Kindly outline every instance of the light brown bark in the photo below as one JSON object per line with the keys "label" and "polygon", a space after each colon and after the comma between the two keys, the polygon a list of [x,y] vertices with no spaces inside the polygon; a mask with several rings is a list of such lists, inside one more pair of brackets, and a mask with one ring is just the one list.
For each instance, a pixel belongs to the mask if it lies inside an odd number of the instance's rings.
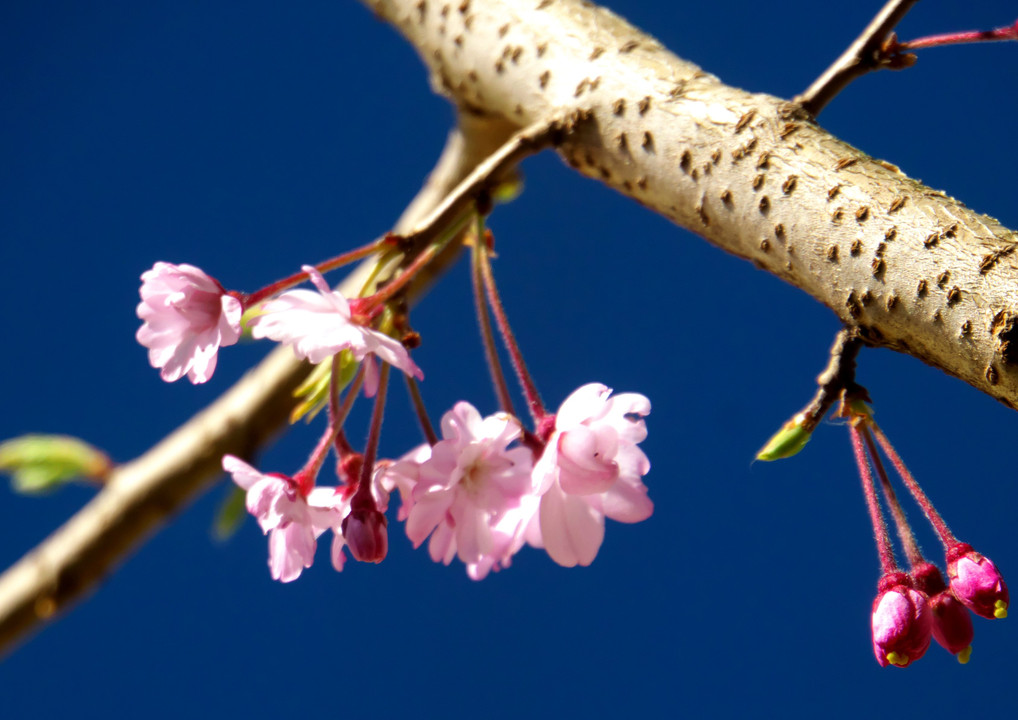
{"label": "light brown bark", "polygon": [[733,254],[749,260],[802,289],[832,309],[845,323],[857,325],[867,343],[905,352],[967,382],[1013,408],[1018,405],[1018,236],[990,217],[973,212],[959,202],[903,175],[897,168],[833,137],[791,101],[732,88],[677,56],[609,11],[580,0],[363,0],[413,44],[432,72],[433,84],[465,112],[525,124],[572,110],[591,119],[559,149],[566,161],[583,174],[596,178]]}

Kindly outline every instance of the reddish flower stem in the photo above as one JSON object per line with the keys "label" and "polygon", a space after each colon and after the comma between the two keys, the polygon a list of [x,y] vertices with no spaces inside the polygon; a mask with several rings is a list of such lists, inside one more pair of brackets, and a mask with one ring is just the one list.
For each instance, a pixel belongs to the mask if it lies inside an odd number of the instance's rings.
{"label": "reddish flower stem", "polygon": [[303,497],[307,497],[308,493],[314,488],[316,479],[332,445],[334,434],[334,427],[330,424],[319,440],[316,446],[304,467],[295,474],[294,478],[298,484],[298,490]]}
{"label": "reddish flower stem", "polygon": [[480,247],[483,242],[482,238],[476,237],[472,248],[471,259],[471,276],[475,302],[475,308],[477,315],[481,337],[495,392],[502,410],[510,414],[515,415],[511,398],[502,365],[499,359],[497,349],[483,290],[483,260]]}
{"label": "reddish flower stem", "polygon": [[[308,279],[308,274],[302,271],[277,281],[251,294],[243,294],[239,296],[244,308],[247,309],[278,293],[304,282]],[[388,236],[320,263],[313,266],[323,274],[373,254],[389,242]]]}
{"label": "reddish flower stem", "polygon": [[896,43],[893,47],[893,51],[910,51],[934,47],[969,43],[1018,40],[1018,21],[1012,25],[986,31],[974,31],[949,33],[925,37],[902,43]]}
{"label": "reddish flower stem", "polygon": [[949,548],[957,544],[957,540],[931,502],[907,468],[904,463],[878,425],[871,420],[870,425],[876,439],[906,486],[934,528],[945,548]]}
{"label": "reddish flower stem", "polygon": [[368,437],[363,458],[363,463],[359,485],[350,503],[354,503],[357,499],[364,500],[367,494],[367,499],[371,499],[371,485],[370,481],[377,456],[387,391],[390,367],[387,363],[382,363],[379,378],[379,385],[371,418]]}
{"label": "reddish flower stem", "polygon": [[874,468],[880,480],[883,493],[895,522],[897,531],[910,565],[913,570],[925,562],[909,523],[892,487],[883,464],[880,458],[867,424],[864,421],[861,425],[861,433]]}
{"label": "reddish flower stem", "polygon": [[380,306],[396,295],[400,291],[411,281],[420,270],[429,264],[443,247],[443,243],[433,243],[426,248],[404,269],[402,273],[374,294],[364,299],[364,306],[360,312],[370,314],[372,308]]}
{"label": "reddish flower stem", "polygon": [[521,352],[512,331],[496,288],[485,238],[478,237],[477,247],[480,258],[481,271],[487,298],[505,345],[509,353],[512,364],[528,404],[529,409],[535,423],[539,424],[548,414],[542,403],[536,387],[528,371]]}
{"label": "reddish flower stem", "polygon": [[855,458],[860,474],[865,498],[873,527],[879,555],[882,571],[885,576],[898,571],[885,522],[882,514],[859,429],[856,422],[850,422],[849,429]]}
{"label": "reddish flower stem", "polygon": [[365,372],[363,362],[360,366],[350,383],[342,404],[339,403],[339,375],[341,370],[337,355],[333,357],[331,370],[329,403],[330,423],[334,428],[341,429],[349,413],[362,385]]}
{"label": "reddish flower stem", "polygon": [[434,446],[438,441],[438,437],[430,421],[417,381],[409,375],[404,374],[408,389],[415,412],[423,433],[429,445]]}

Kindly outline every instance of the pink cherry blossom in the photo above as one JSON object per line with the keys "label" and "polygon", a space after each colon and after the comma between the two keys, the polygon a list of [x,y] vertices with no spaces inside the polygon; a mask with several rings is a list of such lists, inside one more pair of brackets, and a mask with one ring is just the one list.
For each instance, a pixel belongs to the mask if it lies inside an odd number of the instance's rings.
{"label": "pink cherry blossom", "polygon": [[374,355],[418,379],[423,379],[423,374],[409,356],[408,352],[398,340],[353,321],[349,302],[340,292],[331,290],[322,276],[313,266],[302,266],[318,292],[303,289],[291,290],[264,304],[260,314],[250,322],[253,337],[270,339],[292,346],[297,355],[317,364],[343,350],[350,350],[356,361],[365,361],[365,393],[373,396],[377,388],[378,372],[374,362],[369,356]]}
{"label": "pink cherry blossom", "polygon": [[[524,498],[532,493],[532,454],[527,448],[507,447],[521,436],[522,429],[517,419],[503,413],[483,418],[470,403],[460,402],[441,419],[443,439],[432,448],[429,457],[418,465],[407,522],[407,535],[417,548],[430,534],[429,553],[433,560],[449,564],[457,555],[468,567],[468,574],[475,579],[483,578],[491,569],[508,565],[511,555],[522,546],[522,531],[526,523],[525,508],[536,509],[536,501],[525,502]],[[413,475],[404,466],[403,478]]]}
{"label": "pink cherry blossom", "polygon": [[965,606],[978,615],[992,619],[1006,618],[1009,601],[1009,592],[1001,574],[992,561],[974,550],[971,546],[964,543],[957,543],[949,549],[947,557],[948,563],[947,569],[952,592]]}
{"label": "pink cherry blossom", "polygon": [[151,269],[142,274],[141,302],[137,307],[137,315],[144,322],[136,334],[137,341],[149,350],[149,363],[160,370],[162,379],[170,383],[185,375],[195,384],[207,382],[215,370],[218,348],[235,344],[241,335],[240,322],[243,310],[241,301],[225,292],[220,284],[197,267],[185,264],[177,265],[158,261]]}
{"label": "pink cherry blossom", "polygon": [[643,395],[628,393],[610,397],[612,391],[604,385],[594,383],[581,386],[565,400],[555,417],[554,431],[534,469],[535,482],[541,495],[539,512],[527,530],[527,540],[533,545],[545,548],[554,561],[563,566],[588,565],[593,561],[603,540],[605,516],[626,523],[638,522],[652,515],[653,507],[641,478],[650,470],[650,462],[636,445],[646,438],[647,431],[643,419],[650,411],[650,401]]}
{"label": "pink cherry blossom", "polygon": [[237,457],[226,455],[221,462],[224,470],[231,474],[234,482],[246,492],[246,508],[257,520],[264,533],[269,534],[269,567],[273,579],[288,583],[298,578],[304,568],[309,568],[313,562],[317,538],[327,529],[340,526],[344,515],[349,512],[349,505],[334,488],[314,488],[304,497],[295,479],[279,474],[263,474]]}
{"label": "pink cherry blossom", "polygon": [[879,664],[884,667],[890,664],[900,667],[904,667],[921,658],[928,648],[932,637],[933,617],[928,605],[927,596],[911,587],[907,576],[903,573],[891,573],[883,577],[879,584],[879,592],[874,602],[871,622],[874,653]]}

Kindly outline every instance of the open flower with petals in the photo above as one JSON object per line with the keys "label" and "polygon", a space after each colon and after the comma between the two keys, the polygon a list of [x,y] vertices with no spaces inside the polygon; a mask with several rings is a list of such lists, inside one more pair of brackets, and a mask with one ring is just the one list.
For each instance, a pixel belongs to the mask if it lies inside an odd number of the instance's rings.
{"label": "open flower with petals", "polygon": [[144,322],[135,335],[138,342],[149,350],[149,363],[160,370],[162,379],[171,383],[186,374],[193,384],[204,383],[211,377],[216,366],[218,349],[236,343],[240,336],[240,322],[243,311],[241,301],[225,292],[220,284],[197,267],[185,264],[177,265],[158,261],[151,269],[142,274],[141,302],[137,307],[137,315]]}
{"label": "open flower with petals", "polygon": [[892,665],[903,667],[922,657],[928,648],[932,637],[933,617],[928,605],[928,596],[911,587],[911,582],[905,573],[896,572],[884,576],[878,585],[878,594],[874,601],[871,623],[874,653],[881,667]]}
{"label": "open flower with petals", "polygon": [[256,518],[264,533],[269,534],[269,565],[272,578],[284,582],[297,580],[303,569],[312,565],[318,537],[328,528],[339,527],[350,506],[334,488],[315,488],[304,496],[295,480],[282,474],[263,474],[237,457],[226,455],[221,462],[224,470],[231,474],[234,482],[246,492],[246,508]]}
{"label": "open flower with petals", "polygon": [[523,498],[532,492],[532,455],[529,449],[507,447],[521,436],[522,429],[517,419],[503,413],[483,418],[470,403],[460,402],[442,418],[443,439],[433,447],[429,458],[419,464],[412,505],[407,518],[407,535],[417,548],[430,535],[429,552],[433,560],[448,564],[457,556],[467,565],[472,578],[480,579],[493,567],[508,564],[509,556],[523,544],[512,540],[521,535],[525,517],[512,514],[524,506]]}
{"label": "open flower with petals", "polygon": [[555,417],[554,431],[534,469],[534,478],[541,497],[539,513],[527,531],[528,542],[539,547],[543,546],[555,562],[563,566],[590,565],[603,541],[605,516],[628,524],[644,520],[652,514],[653,507],[641,478],[650,470],[649,460],[637,446],[648,435],[643,417],[650,413],[650,402],[645,396],[629,392],[610,398],[612,391],[604,385],[593,383],[578,388],[563,403]]}
{"label": "open flower with petals", "polygon": [[343,350],[350,350],[356,361],[365,361],[365,391],[368,396],[374,395],[377,388],[378,371],[373,361],[367,356],[374,355],[409,374],[423,380],[423,374],[409,356],[408,352],[398,340],[353,321],[349,301],[338,291],[331,290],[322,276],[313,266],[302,266],[318,292],[302,289],[290,290],[264,304],[259,315],[250,322],[252,337],[270,339],[292,346],[297,355],[317,364]]}

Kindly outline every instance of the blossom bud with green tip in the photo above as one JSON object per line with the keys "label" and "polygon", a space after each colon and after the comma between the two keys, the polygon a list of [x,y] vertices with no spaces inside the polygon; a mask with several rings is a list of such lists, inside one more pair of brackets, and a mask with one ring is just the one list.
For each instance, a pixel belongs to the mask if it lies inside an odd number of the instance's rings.
{"label": "blossom bud with green tip", "polygon": [[883,668],[889,664],[904,668],[924,655],[932,639],[933,617],[928,605],[927,596],[911,587],[911,581],[905,573],[893,572],[882,577],[878,585],[879,593],[874,601],[872,619],[873,648],[876,658]]}
{"label": "blossom bud with green tip", "polygon": [[965,543],[957,543],[949,548],[947,555],[948,575],[952,592],[965,606],[978,615],[992,619],[1006,619],[1009,600],[1009,593],[1002,576],[992,561],[974,550],[971,546]]}

